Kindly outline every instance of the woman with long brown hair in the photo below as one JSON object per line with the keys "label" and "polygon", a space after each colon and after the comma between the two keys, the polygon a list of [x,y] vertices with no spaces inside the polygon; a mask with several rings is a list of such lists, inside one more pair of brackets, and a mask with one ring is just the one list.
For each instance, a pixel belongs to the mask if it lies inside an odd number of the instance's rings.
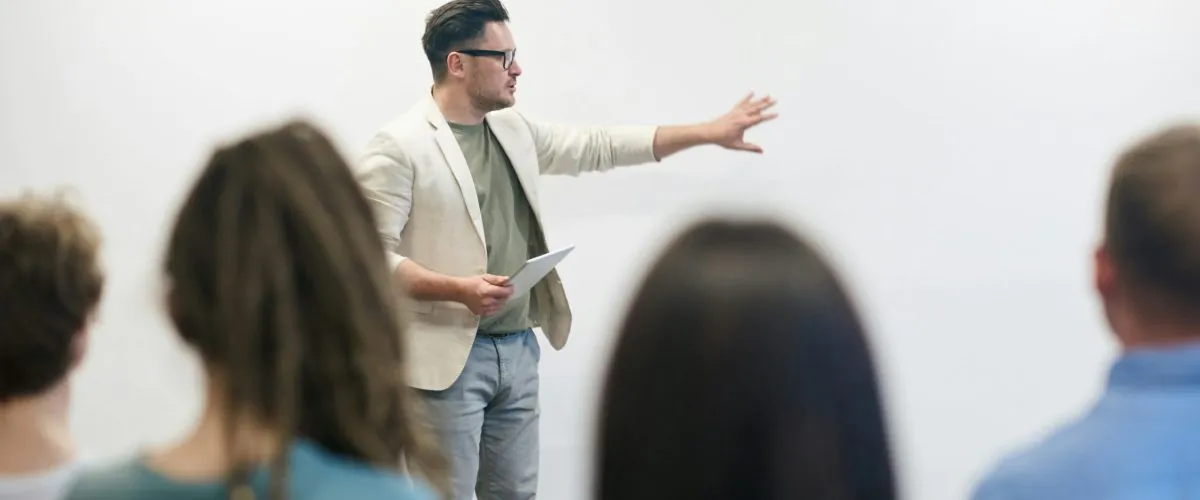
{"label": "woman with long brown hair", "polygon": [[216,151],[184,203],[170,236],[165,261],[168,312],[182,340],[199,355],[207,378],[206,402],[199,424],[180,443],[86,475],[75,487],[71,499],[145,498],[202,499],[430,499],[443,484],[443,467],[421,428],[404,374],[404,332],[370,209],[344,160],[321,130],[298,121],[250,137]]}
{"label": "woman with long brown hair", "polygon": [[609,369],[603,394],[596,493],[597,500],[891,500],[897,497],[884,409],[868,337],[856,308],[832,267],[811,244],[774,222],[707,220],[686,229],[664,252],[645,279],[624,322]]}

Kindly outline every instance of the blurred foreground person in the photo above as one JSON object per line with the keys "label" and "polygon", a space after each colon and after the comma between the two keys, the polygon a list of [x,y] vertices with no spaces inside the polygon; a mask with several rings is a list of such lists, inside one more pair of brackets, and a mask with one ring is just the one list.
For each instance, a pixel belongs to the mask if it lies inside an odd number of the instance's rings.
{"label": "blurred foreground person", "polygon": [[[246,138],[216,151],[186,199],[169,238],[165,262],[168,312],[182,340],[199,355],[206,373],[207,393],[200,422],[181,442],[82,477],[71,498],[85,500],[190,499],[431,499],[442,470],[419,425],[403,370],[403,333],[383,249],[375,232],[371,212],[345,162],[322,132],[305,123],[293,123]],[[401,473],[403,460],[422,477],[415,480]]]}
{"label": "blurred foreground person", "polygon": [[1109,371],[1106,392],[1086,414],[1051,434],[1042,442],[1003,461],[975,491],[975,500],[1089,499],[1094,500],[1200,500],[1200,125],[1164,129],[1135,144],[1117,160],[1108,194],[1104,240],[1095,254],[1095,281],[1109,324],[1123,350]]}
{"label": "blurred foreground person", "polygon": [[55,500],[62,498],[80,469],[80,461],[69,427],[70,375],[84,356],[88,327],[104,292],[105,278],[99,262],[100,234],[93,222],[67,203],[56,199],[29,196],[0,203],[0,500]]}
{"label": "blurred foreground person", "polygon": [[782,500],[786,499],[887,500],[895,498],[891,453],[874,363],[860,319],[833,271],[813,248],[784,229],[771,223],[708,221],[692,227],[672,243],[651,270],[634,299],[615,348],[603,394],[596,497],[601,500]]}

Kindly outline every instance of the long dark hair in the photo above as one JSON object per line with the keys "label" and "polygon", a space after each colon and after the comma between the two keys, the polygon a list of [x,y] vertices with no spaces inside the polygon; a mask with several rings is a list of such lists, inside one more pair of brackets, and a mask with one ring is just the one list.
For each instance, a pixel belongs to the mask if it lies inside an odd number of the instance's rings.
{"label": "long dark hair", "polygon": [[896,497],[890,451],[875,370],[862,325],[839,280],[814,249],[791,232],[774,223],[711,220],[696,224],[676,239],[654,265],[636,295],[619,336],[603,393],[597,484],[598,500],[811,499],[834,500],[889,500]]}
{"label": "long dark hair", "polygon": [[415,399],[405,381],[402,318],[396,306],[396,290],[388,276],[384,251],[374,227],[372,213],[343,158],[320,129],[302,121],[253,135],[216,151],[185,201],[170,237],[165,263],[170,315],[183,340],[198,352],[227,412],[228,448],[235,466],[230,478],[230,493],[245,485],[253,463],[247,463],[236,433],[248,426],[269,429],[282,448],[272,466],[271,498],[285,498],[288,446],[296,436],[311,439],[331,452],[398,471],[405,465],[439,485],[443,465],[417,424]]}

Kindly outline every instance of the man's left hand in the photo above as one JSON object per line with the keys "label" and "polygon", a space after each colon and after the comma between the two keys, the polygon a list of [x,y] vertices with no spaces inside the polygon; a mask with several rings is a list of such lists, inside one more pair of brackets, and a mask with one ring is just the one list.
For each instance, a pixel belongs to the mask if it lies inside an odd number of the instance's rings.
{"label": "man's left hand", "polygon": [[746,130],[759,124],[777,118],[778,114],[765,112],[775,105],[776,101],[769,96],[754,99],[754,94],[750,93],[735,105],[732,110],[708,124],[710,129],[712,143],[719,145],[727,149],[757,153],[764,152],[760,146],[744,141],[744,135]]}

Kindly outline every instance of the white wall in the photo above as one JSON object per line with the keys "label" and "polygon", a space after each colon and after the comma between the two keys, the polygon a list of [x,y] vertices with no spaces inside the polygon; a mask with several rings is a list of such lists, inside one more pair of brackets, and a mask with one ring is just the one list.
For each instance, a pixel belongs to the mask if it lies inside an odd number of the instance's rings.
{"label": "white wall", "polygon": [[[1200,7],[1189,0],[803,0],[745,0],[700,6],[691,0],[509,1],[523,67],[519,106],[568,123],[683,122],[714,118],[750,89],[778,96],[783,117],[751,135],[768,150],[762,158],[709,149],[681,154],[667,163],[600,176],[545,180],[544,208],[553,242],[580,245],[562,270],[578,314],[570,347],[543,357],[542,497],[586,499],[597,384],[613,331],[640,272],[665,238],[696,214],[728,207],[778,214],[820,236],[856,288],[882,356],[907,498],[960,499],[994,458],[1083,409],[1100,388],[1113,349],[1089,289],[1088,256],[1097,234],[1107,163],[1128,140],[1171,119],[1200,115]],[[186,430],[199,405],[195,370],[159,314],[156,276],[164,232],[180,195],[214,142],[298,112],[325,123],[352,156],[381,124],[425,94],[429,71],[418,46],[424,15],[438,0],[252,1],[163,2],[158,0],[6,0],[0,3],[0,195],[69,183],[104,227],[111,283],[89,359],[79,374],[75,425],[84,444],[106,457],[177,436]]]}

